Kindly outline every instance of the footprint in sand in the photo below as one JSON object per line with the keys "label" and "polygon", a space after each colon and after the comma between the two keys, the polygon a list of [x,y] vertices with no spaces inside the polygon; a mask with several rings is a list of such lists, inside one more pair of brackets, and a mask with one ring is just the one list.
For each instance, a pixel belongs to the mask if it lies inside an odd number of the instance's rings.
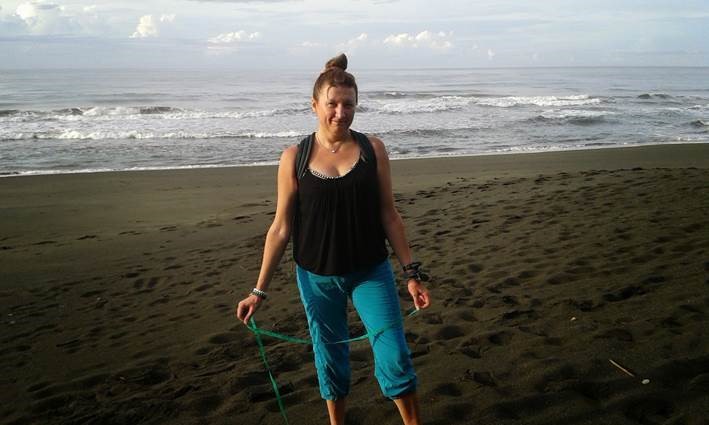
{"label": "footprint in sand", "polygon": [[442,383],[444,384],[439,384],[432,390],[432,394],[437,396],[444,395],[442,396],[458,397],[462,395],[463,393],[461,389],[457,384],[453,383]]}
{"label": "footprint in sand", "polygon": [[35,245],[39,245],[56,244],[57,242],[58,241],[50,240],[45,240],[47,241],[43,241],[32,244]]}
{"label": "footprint in sand", "polygon": [[458,326],[454,325],[448,325],[438,330],[435,335],[435,339],[440,340],[448,340],[460,337],[466,334],[464,329]]}
{"label": "footprint in sand", "polygon": [[633,334],[629,331],[624,329],[619,328],[615,328],[603,332],[597,335],[594,335],[594,338],[599,339],[611,339],[616,341],[627,342],[633,342],[634,340]]}
{"label": "footprint in sand", "polygon": [[487,340],[491,343],[495,345],[500,346],[506,345],[510,342],[512,338],[512,333],[505,331],[497,332],[491,334],[487,336]]}
{"label": "footprint in sand", "polygon": [[491,387],[496,387],[497,385],[496,381],[492,373],[485,371],[473,371],[472,369],[468,369],[465,373],[465,379],[475,382],[484,386]]}
{"label": "footprint in sand", "polygon": [[672,403],[663,397],[657,396],[650,396],[644,395],[642,396],[631,396],[622,401],[623,408],[623,412],[627,418],[642,424],[651,423],[664,423],[673,416],[675,409]]}
{"label": "footprint in sand", "polygon": [[106,291],[104,290],[92,290],[94,291],[89,291],[84,293],[79,296],[83,298],[94,297],[102,294]]}

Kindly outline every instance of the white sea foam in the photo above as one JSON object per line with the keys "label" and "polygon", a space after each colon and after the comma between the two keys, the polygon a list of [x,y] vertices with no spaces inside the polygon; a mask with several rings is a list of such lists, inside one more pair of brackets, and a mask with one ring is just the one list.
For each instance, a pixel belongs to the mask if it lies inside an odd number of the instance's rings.
{"label": "white sea foam", "polygon": [[272,117],[286,115],[302,114],[309,113],[310,109],[304,108],[278,108],[274,109],[249,111],[189,111],[161,114],[158,118],[177,120],[212,119],[235,119]]}
{"label": "white sea foam", "polygon": [[[140,113],[138,108],[128,107],[100,107],[92,107],[82,111],[82,116],[90,117],[103,116],[107,115],[110,116],[115,116],[136,115]],[[60,114],[58,115],[54,115],[54,117],[60,117],[65,114]]]}
{"label": "white sea foam", "polygon": [[105,140],[128,139],[208,139],[231,138],[254,138],[258,139],[277,138],[293,138],[305,136],[305,133],[293,130],[289,131],[273,132],[230,132],[193,133],[186,131],[177,131],[161,132],[132,130],[126,131],[85,131],[70,129],[68,130],[54,131],[48,131],[40,133],[24,132],[5,134],[0,133],[0,139],[7,140],[57,139],[62,140]]}
{"label": "white sea foam", "polygon": [[[98,173],[124,171],[152,171],[171,170],[192,169],[221,168],[235,166],[237,164],[202,164],[200,165],[186,165],[160,166],[113,168],[96,168],[74,169],[70,170],[62,169],[34,170],[28,170],[14,173],[0,174],[0,178],[7,177],[15,177],[39,175],[69,174]],[[277,165],[278,161],[262,161],[246,164],[239,164],[238,166],[243,167]]]}
{"label": "white sea foam", "polygon": [[261,138],[292,138],[305,136],[306,134],[301,132],[295,131],[284,131],[282,132],[277,132],[273,133],[267,132],[253,132],[241,133],[236,137]]}
{"label": "white sea foam", "polygon": [[375,100],[365,101],[362,106],[366,112],[370,113],[393,114],[404,114],[431,113],[447,111],[458,110],[474,102],[474,98],[458,96],[441,96],[428,99],[401,99],[384,101],[380,100]]}
{"label": "white sea foam", "polygon": [[590,105],[602,103],[599,98],[593,98],[587,95],[574,95],[572,96],[518,96],[478,99],[477,104],[481,105],[506,108],[523,105],[532,105],[550,107],[575,106]]}
{"label": "white sea foam", "polygon": [[126,131],[103,131],[83,132],[79,130],[66,130],[58,134],[49,133],[40,135],[36,138],[51,139],[69,139],[90,140],[119,139],[190,139],[215,137],[204,133],[188,133],[183,131],[175,132],[159,133],[134,130]]}
{"label": "white sea foam", "polygon": [[626,146],[630,145],[629,143],[617,142],[612,142],[605,143],[599,142],[589,141],[586,143],[568,143],[546,144],[535,144],[515,146],[510,146],[502,148],[491,149],[488,153],[530,153],[549,152],[575,150],[597,149]]}
{"label": "white sea foam", "polygon": [[67,121],[71,122],[84,121],[98,122],[109,120],[192,120],[215,119],[235,119],[271,117],[287,115],[310,114],[310,108],[302,107],[292,107],[247,111],[208,111],[195,109],[191,110],[167,107],[101,107],[97,106],[85,109],[74,108],[55,111],[20,111],[0,117],[0,122]]}
{"label": "white sea foam", "polygon": [[600,118],[611,115],[615,115],[615,112],[600,110],[588,110],[566,109],[549,109],[551,110],[546,110],[540,114],[541,117],[547,119],[587,119]]}

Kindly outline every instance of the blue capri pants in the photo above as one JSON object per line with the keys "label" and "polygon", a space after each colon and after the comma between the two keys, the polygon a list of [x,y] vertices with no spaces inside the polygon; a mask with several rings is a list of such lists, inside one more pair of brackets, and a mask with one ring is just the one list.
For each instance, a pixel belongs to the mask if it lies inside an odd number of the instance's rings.
{"label": "blue capri pants", "polygon": [[363,271],[355,272],[341,276],[326,276],[312,273],[296,265],[297,281],[301,298],[305,309],[312,341],[320,392],[323,399],[334,400],[345,397],[349,393],[350,381],[349,343],[327,344],[348,339],[347,304],[350,297],[367,331],[372,332],[394,323],[396,324],[374,337],[370,336],[369,341],[374,353],[375,374],[384,397],[395,399],[416,389],[417,379],[411,359],[411,353],[406,343],[395,280],[389,261],[385,261]]}

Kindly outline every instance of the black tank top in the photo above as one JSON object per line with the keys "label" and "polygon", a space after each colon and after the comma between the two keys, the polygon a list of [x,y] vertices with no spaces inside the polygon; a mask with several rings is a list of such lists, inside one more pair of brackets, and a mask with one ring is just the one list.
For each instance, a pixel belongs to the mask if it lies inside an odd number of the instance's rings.
{"label": "black tank top", "polygon": [[[388,253],[385,243],[385,235],[380,214],[380,193],[375,159],[373,153],[369,159],[363,152],[374,152],[367,137],[353,131],[355,138],[360,144],[360,158],[351,170],[342,176],[331,178],[315,175],[310,169],[299,178],[297,202],[294,218],[293,235],[293,254],[295,262],[306,270],[322,275],[344,275],[376,264],[388,258]],[[370,144],[363,149],[363,143]]]}

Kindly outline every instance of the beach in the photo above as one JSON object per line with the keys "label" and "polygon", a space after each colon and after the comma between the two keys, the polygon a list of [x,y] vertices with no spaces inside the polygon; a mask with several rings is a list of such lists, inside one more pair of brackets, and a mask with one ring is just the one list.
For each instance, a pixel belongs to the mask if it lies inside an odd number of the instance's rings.
{"label": "beach", "polygon": [[[709,144],[697,143],[556,152],[399,160],[392,162],[394,193],[415,256],[430,275],[431,307],[405,320],[406,333],[418,377],[423,420],[427,424],[708,424],[709,413]],[[253,334],[233,316],[235,304],[255,286],[266,232],[275,212],[275,166],[253,166],[197,169],[67,174],[0,178],[0,300],[1,326],[0,423],[17,424],[284,424]],[[327,424],[326,404],[320,399],[310,347],[264,338],[265,348],[292,424]],[[352,389],[348,401],[347,424],[400,424],[395,405],[383,398],[374,377],[371,349],[365,340],[351,345]],[[269,288],[269,297],[254,317],[262,328],[306,339],[307,323],[299,298],[289,246]],[[350,326],[353,337],[366,332],[351,308]],[[399,281],[402,313],[413,305]]]}

